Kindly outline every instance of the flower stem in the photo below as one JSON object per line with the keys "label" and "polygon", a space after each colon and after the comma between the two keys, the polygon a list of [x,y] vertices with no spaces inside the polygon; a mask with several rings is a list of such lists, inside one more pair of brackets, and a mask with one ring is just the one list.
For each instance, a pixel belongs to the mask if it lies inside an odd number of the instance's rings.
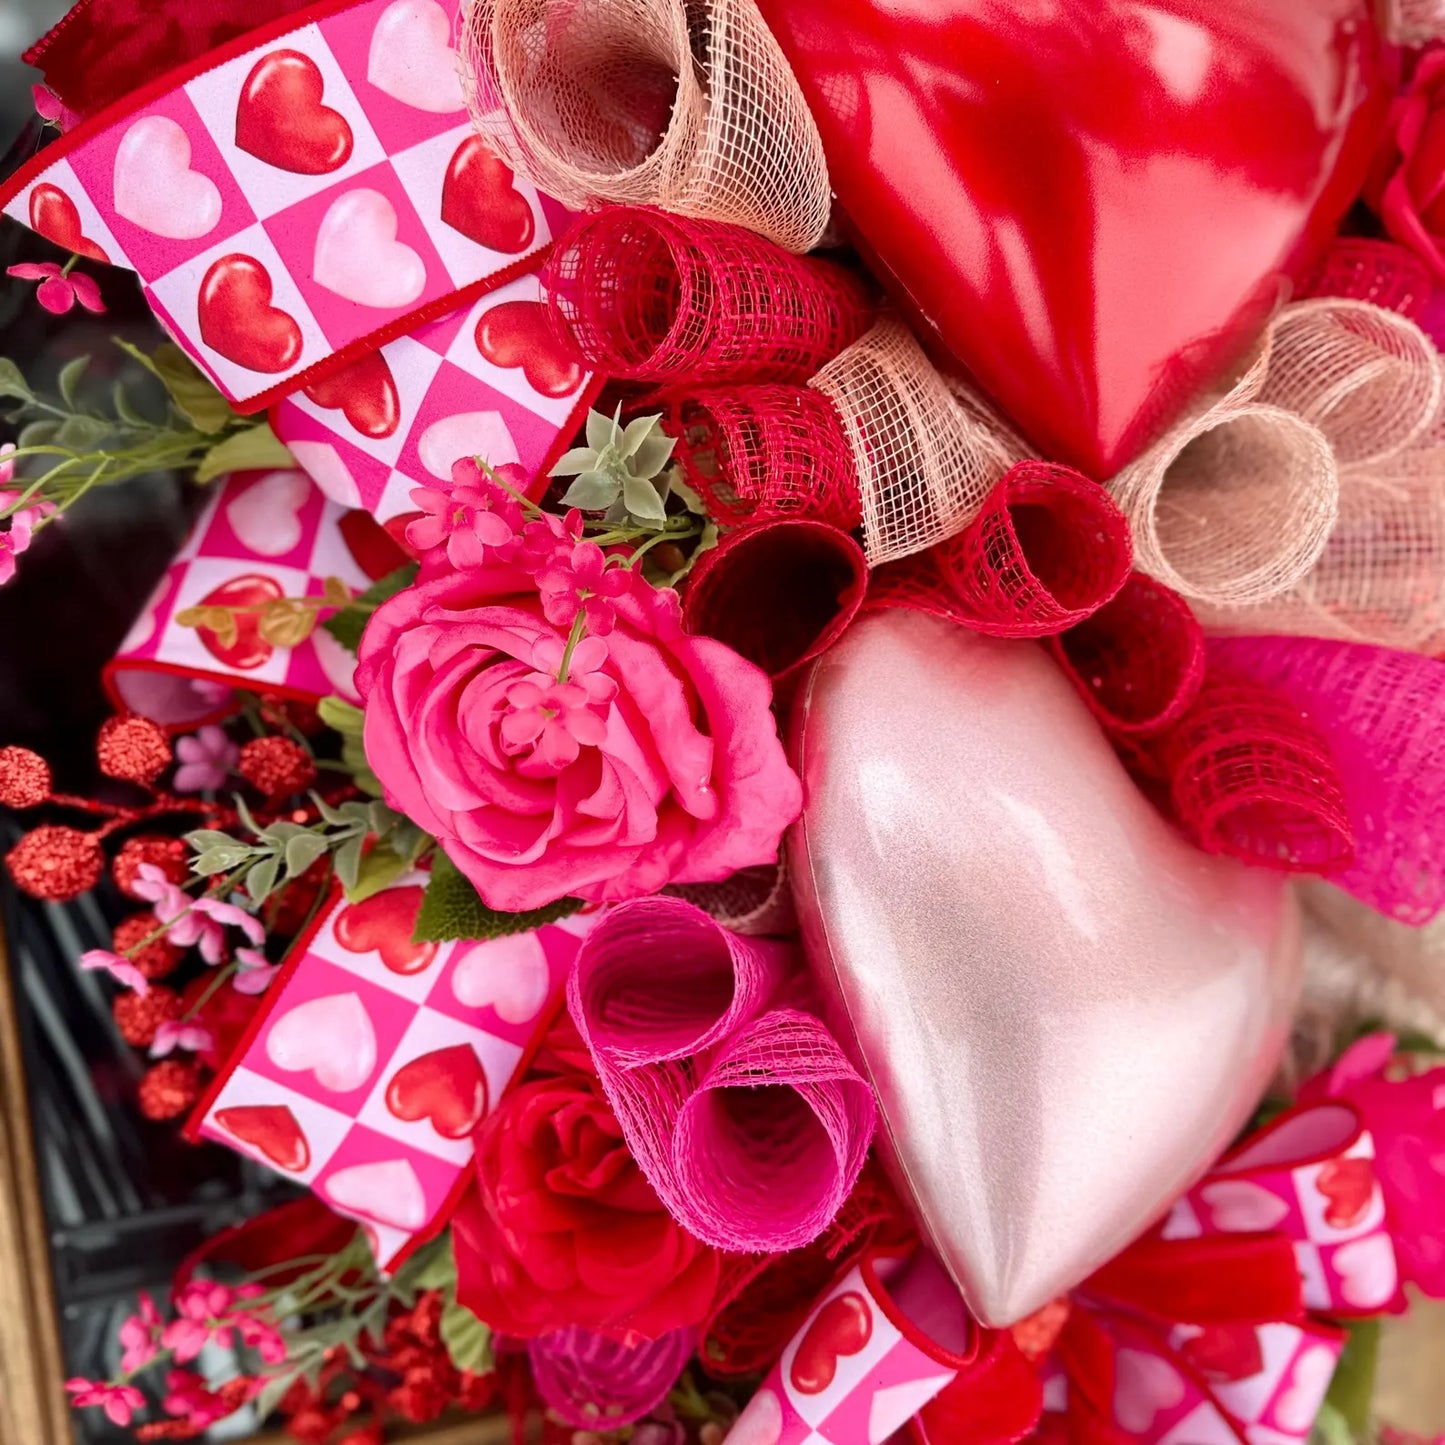
{"label": "flower stem", "polygon": [[556,678],[559,685],[567,682],[571,661],[576,648],[586,633],[586,621],[584,611],[580,608],[574,619]]}

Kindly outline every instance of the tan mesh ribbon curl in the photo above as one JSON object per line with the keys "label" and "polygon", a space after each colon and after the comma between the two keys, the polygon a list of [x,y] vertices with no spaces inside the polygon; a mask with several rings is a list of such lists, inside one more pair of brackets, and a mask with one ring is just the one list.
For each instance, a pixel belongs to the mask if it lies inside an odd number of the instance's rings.
{"label": "tan mesh ribbon curl", "polygon": [[820,136],[790,68],[751,0],[470,0],[462,24],[463,81],[474,122],[514,170],[571,207],[597,200],[657,205],[679,214],[740,223],[799,253],[816,246],[830,218],[830,189]]}
{"label": "tan mesh ribbon curl", "polygon": [[889,317],[825,366],[808,384],[830,399],[839,414],[858,471],[865,551],[871,567],[921,551],[961,531],[979,511],[993,486],[1018,457],[1006,434],[986,420],[988,413],[981,400],[967,406],[954,396],[903,323]]}
{"label": "tan mesh ribbon curl", "polygon": [[1318,423],[1331,442],[1340,466],[1338,516],[1316,563],[1288,590],[1251,606],[1204,606],[1200,616],[1214,631],[1291,633],[1335,638],[1433,654],[1445,646],[1445,374],[1432,342],[1410,320],[1361,302],[1310,301],[1284,311],[1273,327],[1273,349],[1263,395]]}
{"label": "tan mesh ribbon curl", "polygon": [[1417,46],[1445,38],[1445,0],[1384,0],[1384,28],[1388,39],[1396,45]]}

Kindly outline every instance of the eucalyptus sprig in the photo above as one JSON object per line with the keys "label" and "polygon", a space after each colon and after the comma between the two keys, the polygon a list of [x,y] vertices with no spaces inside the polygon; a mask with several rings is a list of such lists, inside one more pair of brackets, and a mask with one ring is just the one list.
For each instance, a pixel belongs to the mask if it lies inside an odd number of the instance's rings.
{"label": "eucalyptus sprig", "polygon": [[277,647],[297,647],[312,634],[322,613],[344,610],[353,602],[351,590],[338,577],[324,578],[322,595],[296,598],[279,598],[253,605],[231,606],[205,604],[182,609],[174,615],[177,626],[207,630],[214,633],[224,647],[233,646],[238,639],[241,617],[248,614],[258,616],[257,632],[261,638]]}
{"label": "eucalyptus sprig", "polygon": [[231,471],[295,466],[294,460],[263,419],[239,416],[177,346],[167,341],[149,353],[117,337],[114,344],[137,361],[158,385],[138,395],[124,379],[111,384],[107,407],[83,399],[90,358],[78,357],[60,370],[57,395],[37,392],[14,361],[0,356],[0,397],[17,403],[2,418],[20,428],[17,449],[10,455],[20,476],[15,499],[0,510],[0,519],[41,502],[52,503],[56,511],[35,524],[47,525],[98,485],[109,485],[158,471],[191,472],[198,482],[207,482]]}

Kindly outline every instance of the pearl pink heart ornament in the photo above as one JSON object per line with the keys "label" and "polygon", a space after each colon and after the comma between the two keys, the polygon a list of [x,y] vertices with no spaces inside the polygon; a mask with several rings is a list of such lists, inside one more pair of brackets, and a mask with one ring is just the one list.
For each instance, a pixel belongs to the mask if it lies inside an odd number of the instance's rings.
{"label": "pearl pink heart ornament", "polygon": [[1035,644],[989,639],[911,611],[868,616],[816,665],[796,705],[794,745],[805,788],[804,815],[791,840],[791,869],[809,955],[840,1038],[879,1094],[884,1151],[919,1220],[977,1317],[994,1327],[1015,1322],[1084,1279],[1160,1215],[1205,1169],[1250,1115],[1285,1042],[1299,978],[1298,915],[1280,877],[1200,853],[1174,832],[1134,786],[1070,684]]}

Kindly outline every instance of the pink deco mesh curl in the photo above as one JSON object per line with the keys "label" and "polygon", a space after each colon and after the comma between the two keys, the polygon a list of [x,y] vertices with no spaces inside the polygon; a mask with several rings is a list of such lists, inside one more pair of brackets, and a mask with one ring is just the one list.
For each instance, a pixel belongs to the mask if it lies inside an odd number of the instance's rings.
{"label": "pink deco mesh curl", "polygon": [[825,397],[805,387],[782,384],[753,384],[693,391],[668,397],[668,431],[678,439],[676,454],[689,484],[705,498],[709,514],[723,527],[790,517],[806,517],[852,531],[862,518],[857,471],[838,413]]}
{"label": "pink deco mesh curl", "polygon": [[841,636],[860,608],[868,585],[868,570],[861,548],[851,535],[825,523],[806,519],[776,519],[729,534],[717,548],[705,554],[685,585],[683,608],[688,632],[716,637],[767,672],[776,684],[792,678]]}
{"label": "pink deco mesh curl", "polygon": [[831,196],[821,139],[795,78],[752,0],[468,0],[461,42],[463,80],[473,121],[515,172],[575,210],[595,201],[658,205],[673,213],[742,224],[793,252],[807,252],[819,242],[829,221]]}
{"label": "pink deco mesh curl", "polygon": [[[1394,242],[1368,238],[1342,237],[1333,242],[1316,267],[1299,286],[1300,298],[1330,297],[1365,302],[1398,313],[1417,323],[1421,320],[1434,289],[1433,274],[1425,261],[1409,249]],[[1442,15],[1445,15],[1445,0],[1441,2]]]}
{"label": "pink deco mesh curl", "polygon": [[1158,742],[1156,752],[1168,777],[1173,807],[1180,822],[1206,852],[1224,854],[1255,865],[1300,872],[1325,872],[1348,864],[1354,856],[1354,841],[1341,781],[1327,742],[1298,705],[1268,686],[1211,660],[1199,693],[1186,713]]}
{"label": "pink deco mesh curl", "polygon": [[1038,461],[1018,462],[993,488],[980,514],[957,536],[935,548],[939,568],[954,593],[967,627],[992,636],[1019,638],[1053,635],[1091,615],[1118,593],[1131,573],[1132,551],[1128,521],[1103,488],[1071,467]]}
{"label": "pink deco mesh curl", "polygon": [[1415,927],[1430,922],[1445,906],[1445,663],[1383,648],[1302,637],[1245,637],[1211,639],[1210,660],[1278,693],[1307,714],[1326,741],[1339,769],[1355,843],[1354,862],[1330,874],[1333,883],[1385,914]]}
{"label": "pink deco mesh curl", "polygon": [[544,1406],[569,1425],[581,1429],[617,1429],[641,1419],[665,1399],[693,1354],[696,1338],[690,1329],[673,1330],[654,1340],[640,1339],[624,1344],[577,1326],[529,1340],[527,1350],[534,1385]]}
{"label": "pink deco mesh curl", "polygon": [[818,1018],[791,1005],[807,990],[800,959],[791,946],[732,934],[681,898],[655,897],[620,906],[606,915],[583,944],[569,986],[569,1005],[633,1155],[673,1217],[697,1237],[724,1250],[767,1251],[800,1247],[816,1239],[835,1216],[859,1177],[876,1120],[874,1097]]}
{"label": "pink deco mesh curl", "polygon": [[861,278],[831,261],[796,256],[742,226],[672,216],[651,208],[614,206],[581,217],[559,241],[545,268],[544,285],[553,321],[597,371],[611,376],[657,382],[804,381],[872,324],[875,307]]}
{"label": "pink deco mesh curl", "polygon": [[1017,458],[1006,437],[990,425],[980,411],[957,401],[904,324],[886,318],[826,365],[809,384],[833,402],[852,452],[862,512],[863,546],[871,567],[922,551],[958,533],[979,513],[992,488]]}
{"label": "pink deco mesh curl", "polygon": [[1131,575],[1119,593],[1092,616],[1050,641],[1056,659],[1108,733],[1115,738],[1148,738],[1162,732],[1179,720],[1197,697],[1205,672],[1205,641],[1202,627],[1183,598],[1155,580],[1137,572]]}

